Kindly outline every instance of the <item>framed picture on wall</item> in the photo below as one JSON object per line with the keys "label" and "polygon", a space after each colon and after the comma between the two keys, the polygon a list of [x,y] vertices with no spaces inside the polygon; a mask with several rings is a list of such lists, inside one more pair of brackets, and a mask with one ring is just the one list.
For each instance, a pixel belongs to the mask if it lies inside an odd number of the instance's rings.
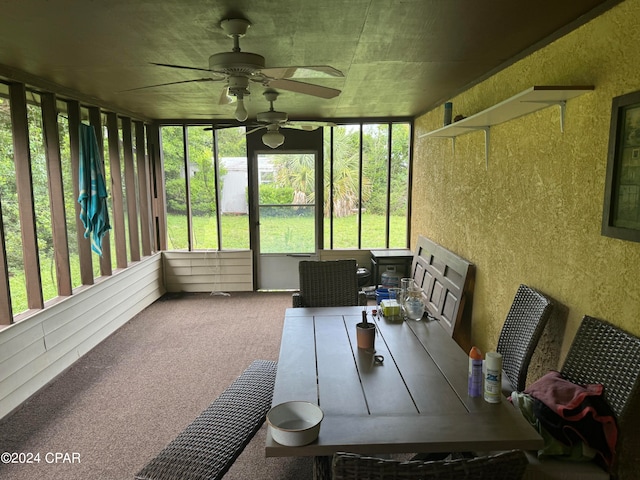
{"label": "framed picture on wall", "polygon": [[602,234],[611,237],[640,242],[640,91],[613,98],[610,131],[602,228]]}

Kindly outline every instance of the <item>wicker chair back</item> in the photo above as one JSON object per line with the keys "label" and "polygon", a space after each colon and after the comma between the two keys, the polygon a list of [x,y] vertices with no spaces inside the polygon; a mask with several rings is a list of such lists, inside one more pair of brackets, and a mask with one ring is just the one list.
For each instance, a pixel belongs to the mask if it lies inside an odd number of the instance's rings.
{"label": "wicker chair back", "polygon": [[513,450],[494,455],[471,458],[465,458],[449,461],[445,460],[425,462],[421,461],[401,461],[366,457],[349,453],[338,453],[334,455],[332,468],[333,480],[362,480],[369,479],[402,480],[415,479],[430,480],[434,479],[445,480],[461,480],[465,479],[482,480],[517,480],[522,478],[528,462],[523,451]]}
{"label": "wicker chair back", "polygon": [[501,331],[496,350],[503,356],[503,370],[507,377],[513,390],[521,391],[525,389],[529,364],[536,347],[552,311],[553,305],[550,299],[541,293],[525,285],[520,285],[517,291]]}
{"label": "wicker chair back", "polygon": [[640,339],[605,321],[585,315],[575,336],[560,372],[564,378],[578,384],[590,384],[599,383],[604,385],[604,397],[615,414],[618,428],[618,439],[616,447],[616,457],[612,471],[614,478],[637,478],[637,467],[640,463],[640,397]]}
{"label": "wicker chair back", "polygon": [[575,336],[561,370],[563,377],[577,384],[600,383],[604,385],[604,395],[609,405],[619,419],[626,416],[632,398],[637,397],[640,387],[640,339],[625,332],[609,323],[589,316],[585,316]]}
{"label": "wicker chair back", "polygon": [[294,307],[320,307],[343,306],[354,306],[366,304],[366,296],[360,294],[357,275],[357,265],[355,259],[345,259],[343,260],[319,261],[299,261],[299,269],[300,291],[298,295],[294,296]]}

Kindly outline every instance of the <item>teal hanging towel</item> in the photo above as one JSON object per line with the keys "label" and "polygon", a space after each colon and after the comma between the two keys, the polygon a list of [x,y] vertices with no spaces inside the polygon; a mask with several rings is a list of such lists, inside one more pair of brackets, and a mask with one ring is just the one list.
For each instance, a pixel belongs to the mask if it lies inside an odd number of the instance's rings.
{"label": "teal hanging towel", "polygon": [[90,238],[92,250],[102,257],[102,238],[110,229],[107,201],[107,192],[104,172],[95,132],[93,127],[85,124],[80,124],[79,189],[79,196],[78,201],[81,206],[80,218],[85,228],[84,237]]}

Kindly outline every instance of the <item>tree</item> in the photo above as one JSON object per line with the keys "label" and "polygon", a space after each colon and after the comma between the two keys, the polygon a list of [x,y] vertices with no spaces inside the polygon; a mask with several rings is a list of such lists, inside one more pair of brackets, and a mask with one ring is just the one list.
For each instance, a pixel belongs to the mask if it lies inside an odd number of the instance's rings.
{"label": "tree", "polygon": [[[189,162],[188,169],[190,188],[191,209],[194,216],[207,216],[216,214],[215,191],[215,176],[213,150],[213,136],[211,132],[199,126],[188,126],[188,146]],[[165,174],[165,183],[168,213],[186,214],[186,173],[184,158],[184,140],[182,127],[162,127],[162,144]],[[220,167],[219,173],[222,178],[225,173],[224,167]],[[228,151],[233,151],[236,147],[231,147]]]}
{"label": "tree", "polygon": [[15,177],[15,169],[13,157],[13,144],[9,101],[4,99],[0,98],[0,198],[4,228],[5,242],[7,249],[7,260],[9,265],[13,266],[22,264],[21,236]]}
{"label": "tree", "polygon": [[[349,216],[358,210],[360,155],[360,129],[350,126],[333,128],[333,173],[334,217]],[[368,213],[386,215],[387,183],[387,176],[389,152],[389,124],[363,125],[362,146],[363,163],[362,172],[362,206]],[[408,200],[407,195],[409,140],[409,124],[402,123],[391,125],[392,140],[391,144],[390,197],[390,214],[405,214]],[[324,215],[329,216],[329,188],[331,182],[328,157],[330,153],[325,153],[325,170],[324,174],[325,196]],[[325,152],[330,149],[325,145]]]}
{"label": "tree", "polygon": [[235,127],[233,128],[224,128],[216,131],[217,138],[218,154],[219,158],[238,157],[247,157],[246,140],[246,127]]}
{"label": "tree", "polygon": [[[351,215],[358,209],[359,187],[359,131],[350,127],[333,127],[334,146],[333,151],[333,177],[329,169],[329,159],[325,158],[324,184],[325,192],[324,214],[327,218],[330,213],[330,185],[333,184],[333,213],[335,217],[341,217]],[[370,194],[369,187],[369,180],[363,177],[363,200],[368,198]]]}
{"label": "tree", "polygon": [[275,157],[273,164],[275,168],[275,172],[274,179],[277,186],[284,188],[291,187],[293,194],[288,203],[300,203],[298,204],[313,203],[315,200],[315,156],[310,154],[290,154],[286,155],[279,155]]}
{"label": "tree", "polygon": [[[21,244],[21,234],[14,160],[12,130],[9,101],[4,99],[0,98],[0,194],[7,252],[7,259],[10,266],[21,266],[23,262]],[[41,112],[38,106],[28,104],[28,124],[34,203],[38,246],[40,255],[52,256],[53,252],[53,247],[50,206],[48,188],[48,177],[44,147],[44,140],[41,119]]]}

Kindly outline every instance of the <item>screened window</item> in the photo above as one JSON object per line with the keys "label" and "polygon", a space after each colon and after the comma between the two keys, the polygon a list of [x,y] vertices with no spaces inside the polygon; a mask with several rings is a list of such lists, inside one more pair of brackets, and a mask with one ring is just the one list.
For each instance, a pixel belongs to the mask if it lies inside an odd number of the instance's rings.
{"label": "screened window", "polygon": [[189,239],[187,192],[187,161],[185,157],[185,140],[182,127],[178,126],[162,127],[162,149],[165,179],[166,204],[167,216],[167,248],[178,250],[189,249],[190,244]]}
{"label": "screened window", "polygon": [[410,151],[410,125],[406,123],[380,123],[338,126],[325,130],[324,173],[325,197],[324,216],[324,245],[326,249],[359,248],[403,248],[407,245]]}
{"label": "screened window", "polygon": [[37,240],[41,279],[43,288],[43,297],[45,301],[57,297],[57,280],[55,264],[51,213],[48,185],[47,162],[45,151],[41,104],[39,95],[32,93],[27,96],[31,101],[27,106],[29,133],[29,142],[31,162],[31,170],[34,206],[35,210]]}
{"label": "screened window", "polygon": [[[149,179],[140,177],[135,162],[130,118],[108,113],[106,124],[98,107],[81,107],[78,101],[57,98],[53,93],[32,91],[21,83],[0,84],[0,217],[2,221],[2,235],[0,271],[0,325],[11,324],[25,312],[45,308],[45,303],[58,297],[71,295],[76,287],[93,284],[96,277],[111,274],[110,263],[121,268],[128,266],[128,260],[137,260],[142,246],[139,236],[139,186],[148,191]],[[102,240],[103,258],[91,253],[90,242],[84,236],[84,228],[78,217],[79,123],[91,121],[98,126],[97,137],[100,160],[105,159],[105,177],[108,193],[108,209],[111,226],[118,225]],[[109,236],[115,237],[116,260],[111,254]],[[153,250],[149,234],[144,245],[147,255]],[[112,186],[122,176],[128,185],[119,184],[126,192]],[[113,176],[112,160],[116,160],[117,176]],[[139,162],[148,171],[144,153]],[[129,241],[131,258],[127,258],[127,241]],[[144,217],[149,224],[149,211]]]}
{"label": "screened window", "polygon": [[[365,123],[344,125],[324,129],[324,175],[323,240],[325,249],[374,248],[405,248],[408,241],[408,213],[411,127],[409,123]],[[162,148],[166,180],[168,245],[170,249],[194,250],[203,249],[249,249],[248,165],[244,127],[218,129],[211,135],[211,129],[200,126],[163,126],[162,131]],[[300,187],[301,178],[305,178],[304,162],[298,162],[284,169],[289,174],[276,177],[277,168],[260,168],[256,171],[260,205],[273,203],[265,200],[272,191],[308,192]],[[260,209],[260,223],[265,230],[269,226],[272,238],[284,238],[278,246],[294,241],[285,234],[300,235],[300,228],[295,233],[284,217],[280,218],[270,210]],[[285,203],[300,203],[290,200]],[[308,219],[313,225],[313,216]]]}
{"label": "screened window", "polygon": [[218,170],[220,209],[220,225],[222,244],[225,249],[249,249],[248,189],[248,160],[246,156],[245,127],[240,127],[222,129],[216,131],[219,166]]}
{"label": "screened window", "polygon": [[211,128],[200,126],[163,126],[162,131],[162,148],[165,176],[167,215],[168,248],[184,250],[229,249],[249,249],[248,194],[248,164],[246,155],[245,128],[241,127],[224,129],[212,132]]}
{"label": "screened window", "polygon": [[27,298],[25,278],[23,267],[23,260],[16,180],[14,162],[10,100],[6,98],[0,98],[0,199],[2,211],[2,220],[4,229],[5,253],[7,264],[10,287],[11,301],[14,313],[18,313],[27,309]]}

